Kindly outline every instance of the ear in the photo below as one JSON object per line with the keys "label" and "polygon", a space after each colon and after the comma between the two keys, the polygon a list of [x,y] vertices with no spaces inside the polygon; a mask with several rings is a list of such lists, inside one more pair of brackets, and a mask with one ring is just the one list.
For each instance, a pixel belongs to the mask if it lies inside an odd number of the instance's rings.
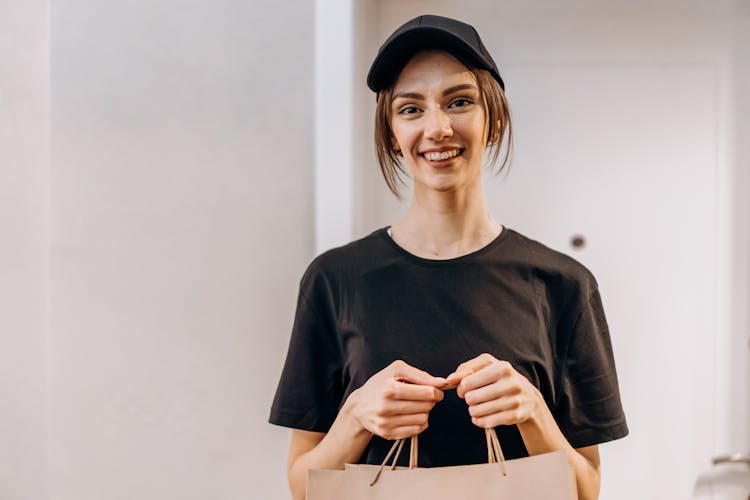
{"label": "ear", "polygon": [[391,146],[394,152],[395,152],[398,154],[400,154],[401,153],[401,149],[398,143],[395,138],[391,138]]}

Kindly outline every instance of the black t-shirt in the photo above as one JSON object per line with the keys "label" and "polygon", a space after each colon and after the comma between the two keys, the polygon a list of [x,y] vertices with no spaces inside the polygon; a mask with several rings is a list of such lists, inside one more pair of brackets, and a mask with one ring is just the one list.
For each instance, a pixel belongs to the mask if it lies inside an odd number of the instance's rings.
{"label": "black t-shirt", "polygon": [[[325,252],[311,263],[302,279],[294,325],[287,357],[270,414],[270,423],[310,431],[327,432],[349,394],[390,363],[398,359],[436,376],[447,376],[461,363],[486,352],[507,361],[539,389],[561,430],[573,447],[583,447],[623,437],[628,431],[621,405],[609,334],[595,277],[579,262],[505,227],[497,238],[480,250],[454,259],[433,260],[417,257],[395,244],[384,228],[342,247]],[[452,391],[446,391],[445,397],[430,413],[428,429],[420,436],[420,466],[440,466],[487,462],[484,432],[472,424],[466,403]],[[528,455],[516,425],[496,428],[507,459]],[[380,464],[390,447],[390,442],[374,436],[359,462]]]}

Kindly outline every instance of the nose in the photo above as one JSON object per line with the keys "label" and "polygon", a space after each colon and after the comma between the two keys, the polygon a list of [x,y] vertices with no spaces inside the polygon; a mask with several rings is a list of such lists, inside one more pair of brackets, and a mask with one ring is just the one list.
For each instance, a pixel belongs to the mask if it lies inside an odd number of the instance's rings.
{"label": "nose", "polygon": [[427,112],[426,115],[425,134],[426,138],[436,141],[440,141],[452,136],[453,134],[450,117],[442,108],[436,107]]}

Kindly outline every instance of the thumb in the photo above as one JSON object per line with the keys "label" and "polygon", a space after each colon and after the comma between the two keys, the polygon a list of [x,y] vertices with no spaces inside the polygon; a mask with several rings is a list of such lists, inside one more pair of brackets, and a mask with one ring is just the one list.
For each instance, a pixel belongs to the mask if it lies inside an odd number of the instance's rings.
{"label": "thumb", "polygon": [[460,383],[462,379],[477,372],[489,364],[489,360],[479,356],[458,366],[455,371],[446,377],[447,383],[451,388],[456,386]]}

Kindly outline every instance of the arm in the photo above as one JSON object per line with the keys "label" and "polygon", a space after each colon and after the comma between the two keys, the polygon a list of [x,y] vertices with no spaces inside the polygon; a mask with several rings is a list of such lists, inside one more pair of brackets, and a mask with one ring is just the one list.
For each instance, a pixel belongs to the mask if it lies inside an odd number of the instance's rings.
{"label": "arm", "polygon": [[544,400],[540,394],[536,403],[538,407],[528,419],[518,424],[518,427],[528,452],[532,455],[558,450],[565,451],[569,462],[573,467],[576,479],[579,500],[593,500],[598,499],[600,486],[600,462],[598,449],[597,445],[580,448],[573,448],[560,430]]}
{"label": "arm", "polygon": [[341,469],[345,463],[354,463],[360,458],[373,435],[365,430],[352,416],[352,405],[348,399],[328,433],[313,432],[296,429],[293,430],[289,452],[287,471],[290,492],[294,500],[304,500],[306,492],[306,482],[307,470],[311,468],[322,469]]}
{"label": "arm", "polygon": [[500,361],[488,354],[483,354],[459,366],[455,372],[448,377],[448,385],[457,384],[457,394],[466,400],[474,424],[483,428],[489,428],[501,425],[517,425],[526,447],[530,455],[560,450],[565,452],[574,471],[580,500],[594,500],[598,498],[600,483],[600,463],[597,445],[576,449],[572,447],[560,430],[541,394],[526,378],[515,370],[508,362]]}
{"label": "arm", "polygon": [[354,463],[361,457],[373,434],[389,439],[397,439],[419,434],[427,428],[429,411],[443,398],[443,392],[436,388],[445,385],[445,379],[432,376],[401,361],[396,361],[370,378],[367,382],[348,397],[331,427],[327,433],[293,430],[287,467],[289,486],[294,500],[303,500],[306,492],[306,478],[308,469],[342,469],[345,463]]}

